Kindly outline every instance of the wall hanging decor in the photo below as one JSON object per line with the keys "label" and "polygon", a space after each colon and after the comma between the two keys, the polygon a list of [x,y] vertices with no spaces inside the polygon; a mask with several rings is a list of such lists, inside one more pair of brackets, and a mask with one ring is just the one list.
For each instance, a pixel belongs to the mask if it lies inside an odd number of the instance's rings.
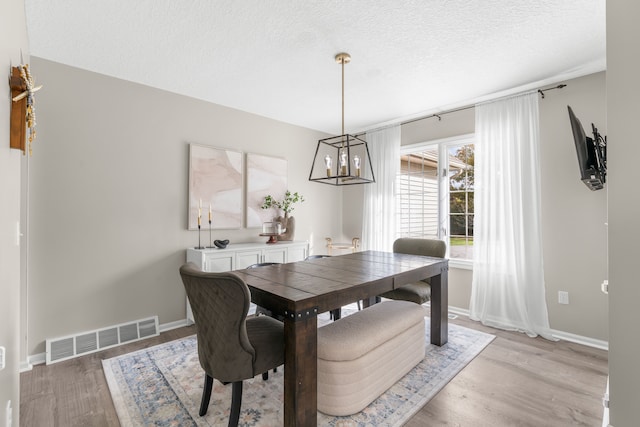
{"label": "wall hanging decor", "polygon": [[[243,209],[243,156],[241,152],[194,144],[190,144],[188,219],[188,230],[197,230],[208,225],[210,229],[236,229],[242,227]],[[203,209],[206,213],[203,218]]]}
{"label": "wall hanging decor", "polygon": [[12,68],[9,82],[11,91],[12,101],[10,117],[10,148],[21,149],[25,155],[28,141],[28,146],[29,154],[32,155],[32,144],[36,137],[36,132],[35,99],[34,94],[43,87],[41,86],[35,86],[33,78],[29,70],[28,64],[20,65]]}
{"label": "wall hanging decor", "polygon": [[272,221],[273,217],[273,213],[264,211],[262,207],[265,196],[271,195],[277,199],[284,197],[287,187],[287,160],[282,158],[268,156],[250,153],[247,153],[247,207],[246,211],[247,219],[246,228],[261,227],[264,222]]}

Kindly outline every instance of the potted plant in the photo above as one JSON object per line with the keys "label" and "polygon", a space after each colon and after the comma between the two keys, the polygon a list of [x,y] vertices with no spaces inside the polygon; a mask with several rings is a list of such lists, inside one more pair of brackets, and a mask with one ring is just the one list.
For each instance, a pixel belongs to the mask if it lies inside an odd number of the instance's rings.
{"label": "potted plant", "polygon": [[304,202],[304,197],[297,192],[292,193],[288,190],[286,190],[283,200],[277,200],[270,195],[265,196],[262,206],[262,209],[274,208],[285,213],[275,218],[275,221],[280,222],[284,231],[282,235],[278,236],[278,240],[287,241],[293,240],[295,229],[295,218],[289,215],[294,209],[294,204]]}

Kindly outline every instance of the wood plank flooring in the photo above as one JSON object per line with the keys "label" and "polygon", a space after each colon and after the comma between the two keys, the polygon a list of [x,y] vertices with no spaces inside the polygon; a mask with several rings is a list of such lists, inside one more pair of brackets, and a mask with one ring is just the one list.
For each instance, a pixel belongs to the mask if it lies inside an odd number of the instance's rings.
{"label": "wood plank flooring", "polygon": [[[540,338],[532,339],[523,334],[492,329],[459,316],[453,323],[494,334],[497,338],[408,422],[406,427],[445,426],[479,427],[522,426],[602,426],[602,399],[606,385],[607,369],[607,352],[567,342],[550,342]],[[193,334],[196,327],[191,326],[168,331],[159,336],[48,366],[38,364],[32,371],[21,373],[20,425],[30,427],[115,427],[119,424],[102,369],[101,360]]]}

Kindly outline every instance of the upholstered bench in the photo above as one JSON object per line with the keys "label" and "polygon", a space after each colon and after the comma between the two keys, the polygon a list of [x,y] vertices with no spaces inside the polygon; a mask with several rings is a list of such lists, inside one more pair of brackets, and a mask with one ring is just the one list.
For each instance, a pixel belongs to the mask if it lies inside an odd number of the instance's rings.
{"label": "upholstered bench", "polygon": [[318,329],[318,410],[326,414],[340,416],[357,413],[367,406],[406,374],[425,357],[425,330],[424,317],[426,313],[423,307],[415,303],[403,301],[385,301],[326,325]]}

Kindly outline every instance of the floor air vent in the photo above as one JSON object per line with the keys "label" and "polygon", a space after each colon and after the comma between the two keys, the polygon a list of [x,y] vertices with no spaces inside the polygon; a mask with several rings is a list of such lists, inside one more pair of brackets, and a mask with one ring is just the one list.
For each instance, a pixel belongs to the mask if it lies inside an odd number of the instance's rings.
{"label": "floor air vent", "polygon": [[70,336],[46,340],[46,363],[49,364],[69,359],[102,350],[122,344],[139,340],[158,335],[159,333],[158,316],[149,318],[112,326],[92,331],[84,332]]}

